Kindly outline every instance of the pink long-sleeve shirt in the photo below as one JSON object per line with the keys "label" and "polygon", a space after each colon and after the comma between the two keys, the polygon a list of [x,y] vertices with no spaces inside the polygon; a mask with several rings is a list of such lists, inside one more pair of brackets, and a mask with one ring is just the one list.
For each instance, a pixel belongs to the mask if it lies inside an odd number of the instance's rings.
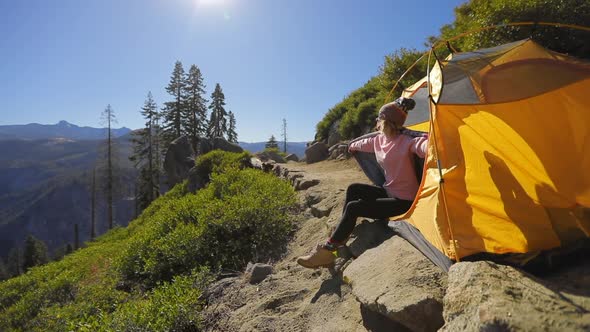
{"label": "pink long-sleeve shirt", "polygon": [[413,137],[401,134],[390,140],[382,133],[375,136],[359,140],[354,142],[349,145],[349,151],[374,152],[376,157],[377,161],[384,171],[385,179],[384,188],[387,192],[389,197],[393,197],[406,200],[414,200],[416,194],[418,189],[418,185],[411,153],[415,153],[422,158],[426,156],[428,137]]}

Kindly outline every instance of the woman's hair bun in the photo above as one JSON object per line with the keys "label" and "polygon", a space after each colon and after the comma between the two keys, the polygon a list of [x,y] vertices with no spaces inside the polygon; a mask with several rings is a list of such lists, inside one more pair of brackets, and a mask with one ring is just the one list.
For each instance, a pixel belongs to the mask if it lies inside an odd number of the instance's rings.
{"label": "woman's hair bun", "polygon": [[414,109],[415,105],[415,101],[412,99],[411,98],[399,97],[394,102],[395,105],[399,108],[406,112],[410,111],[410,110]]}

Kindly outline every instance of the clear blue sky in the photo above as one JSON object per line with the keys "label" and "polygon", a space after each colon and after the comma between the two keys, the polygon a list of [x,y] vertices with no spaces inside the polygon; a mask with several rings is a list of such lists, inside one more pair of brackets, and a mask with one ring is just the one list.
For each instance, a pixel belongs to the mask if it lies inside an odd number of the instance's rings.
{"label": "clear blue sky", "polygon": [[62,120],[83,126],[100,127],[100,112],[109,104],[115,109],[119,125],[135,129],[144,126],[139,111],[149,90],[160,105],[169,98],[164,89],[169,80],[175,61],[180,60],[186,68],[195,63],[203,73],[209,97],[216,83],[220,83],[226,98],[226,109],[235,112],[239,141],[266,141],[272,134],[280,140],[282,118],[287,119],[288,141],[308,141],[313,139],[316,125],[330,108],[377,73],[385,55],[390,54],[401,47],[423,49],[427,36],[438,34],[441,25],[453,22],[453,9],[465,0],[399,1],[395,0],[87,0],[0,0],[0,125],[35,123],[52,124]]}

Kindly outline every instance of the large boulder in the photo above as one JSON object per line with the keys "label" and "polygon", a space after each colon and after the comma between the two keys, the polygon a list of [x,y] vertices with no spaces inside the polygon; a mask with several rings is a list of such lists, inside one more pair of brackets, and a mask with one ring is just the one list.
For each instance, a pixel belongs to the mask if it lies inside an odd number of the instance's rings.
{"label": "large boulder", "polygon": [[220,150],[224,151],[240,153],[244,151],[239,145],[232,143],[221,137],[216,137],[212,139],[204,138],[199,138],[199,148],[198,154],[200,155],[205,154],[213,150]]}
{"label": "large boulder", "polygon": [[299,160],[298,156],[297,155],[292,153],[292,154],[287,155],[285,158],[287,161],[291,161],[298,162]]}
{"label": "large boulder", "polygon": [[564,284],[538,279],[514,268],[485,261],[478,262],[463,262],[455,264],[450,268],[448,279],[448,287],[444,300],[444,312],[445,324],[442,331],[590,331],[590,300],[588,296],[588,276],[589,265],[585,265],[585,286],[577,290],[572,284],[576,279],[571,279]]}
{"label": "large boulder", "polygon": [[271,265],[260,263],[248,263],[246,270],[245,275],[247,279],[250,284],[255,284],[259,283],[265,279],[269,275],[273,273],[273,268]]}
{"label": "large boulder", "polygon": [[400,324],[413,331],[435,331],[443,325],[443,300],[446,284],[446,274],[401,237],[394,236],[377,247],[366,251],[349,265],[343,273],[345,279],[351,284],[353,293],[357,298],[361,305],[393,321],[391,325]]}
{"label": "large boulder", "polygon": [[277,163],[286,163],[286,160],[278,153],[274,151],[265,151],[261,152],[256,154],[256,155],[260,160],[265,161],[269,161],[271,160]]}
{"label": "large boulder", "polygon": [[195,153],[192,148],[188,138],[185,136],[181,136],[170,143],[170,144],[166,153],[163,167],[166,173],[169,187],[172,187],[176,184],[181,182],[188,177],[189,171],[195,164]]}
{"label": "large boulder", "polygon": [[322,161],[328,158],[328,147],[325,143],[321,142],[317,142],[309,147],[305,150],[305,161],[309,164]]}
{"label": "large boulder", "polygon": [[328,151],[329,155],[329,159],[340,159],[349,157],[348,149],[348,145],[349,144],[346,143],[342,144],[336,144],[330,147]]}

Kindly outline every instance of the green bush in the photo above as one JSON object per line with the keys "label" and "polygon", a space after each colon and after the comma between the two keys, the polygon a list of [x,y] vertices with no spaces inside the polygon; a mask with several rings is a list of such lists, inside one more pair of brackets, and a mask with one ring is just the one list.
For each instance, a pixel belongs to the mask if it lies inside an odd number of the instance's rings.
{"label": "green bush", "polygon": [[362,134],[366,133],[366,128],[373,128],[375,125],[375,118],[377,117],[378,111],[382,104],[382,98],[371,98],[362,102],[355,108],[345,114],[342,119],[339,128],[342,138],[346,139],[350,139],[361,136]]}
{"label": "green bush", "polygon": [[344,104],[345,100],[329,110],[324,116],[322,120],[316,125],[316,131],[315,140],[320,140],[327,139],[329,135],[330,128],[332,124],[341,118],[348,110],[347,106]]}
{"label": "green bush", "polygon": [[[590,26],[590,3],[586,0],[472,0],[455,8],[455,21],[441,28],[441,34],[437,39],[448,39],[465,32],[493,25],[515,22],[553,22],[586,26]],[[574,29],[535,25],[516,26],[480,31],[455,40],[451,44],[457,49],[464,51],[471,51],[481,48],[490,47],[531,37],[543,46],[558,52],[564,53],[583,58],[590,59],[590,46],[588,42],[588,32]]]}
{"label": "green bush", "polygon": [[251,156],[248,152],[236,153],[229,152],[218,150],[213,150],[213,151],[198,157],[196,161],[196,166],[198,174],[206,175],[210,175],[214,173],[221,173],[230,168],[237,168],[242,169],[250,165],[250,160]]}
{"label": "green bush", "polygon": [[[121,296],[114,288],[116,278],[110,266],[111,258],[116,256],[121,249],[124,232],[119,229],[115,229],[107,234],[98,241],[90,243],[88,247],[77,251],[65,257],[60,261],[33,268],[23,275],[0,283],[0,330],[63,331],[67,321],[84,314],[91,314],[97,308],[111,308],[112,304],[121,300]],[[97,296],[97,291],[104,292],[103,296]]]}
{"label": "green bush", "polygon": [[207,269],[196,269],[187,275],[174,277],[172,281],[159,283],[146,297],[130,301],[117,308],[117,310],[101,321],[88,320],[79,323],[79,326],[88,326],[94,328],[100,328],[100,326],[108,326],[110,331],[197,331],[200,324],[199,312],[202,306],[201,295],[206,286],[214,279]]}
{"label": "green bush", "polygon": [[[316,126],[316,139],[324,139],[328,138],[331,126],[337,121],[341,119],[347,122],[343,126],[342,121],[338,129],[343,138],[352,138],[359,134],[360,129],[362,125],[356,122],[357,114],[348,114],[354,111],[358,113],[357,108],[364,102],[370,99],[375,99],[379,96],[384,96],[380,84],[379,77],[373,77],[362,87],[354,91],[343,100],[332,108]],[[373,112],[378,111],[377,106]]]}
{"label": "green bush", "polygon": [[168,205],[152,215],[150,225],[131,239],[128,249],[124,251],[117,264],[119,270],[125,279],[142,283],[147,288],[153,287],[158,281],[169,280],[176,275],[185,273],[198,266],[208,266],[212,268],[241,269],[250,260],[257,258],[268,258],[272,256],[274,247],[285,242],[292,228],[292,224],[287,212],[296,203],[293,188],[285,182],[273,176],[254,169],[241,170],[228,168],[225,173],[214,173],[210,185],[205,188],[176,200],[171,200]]}

